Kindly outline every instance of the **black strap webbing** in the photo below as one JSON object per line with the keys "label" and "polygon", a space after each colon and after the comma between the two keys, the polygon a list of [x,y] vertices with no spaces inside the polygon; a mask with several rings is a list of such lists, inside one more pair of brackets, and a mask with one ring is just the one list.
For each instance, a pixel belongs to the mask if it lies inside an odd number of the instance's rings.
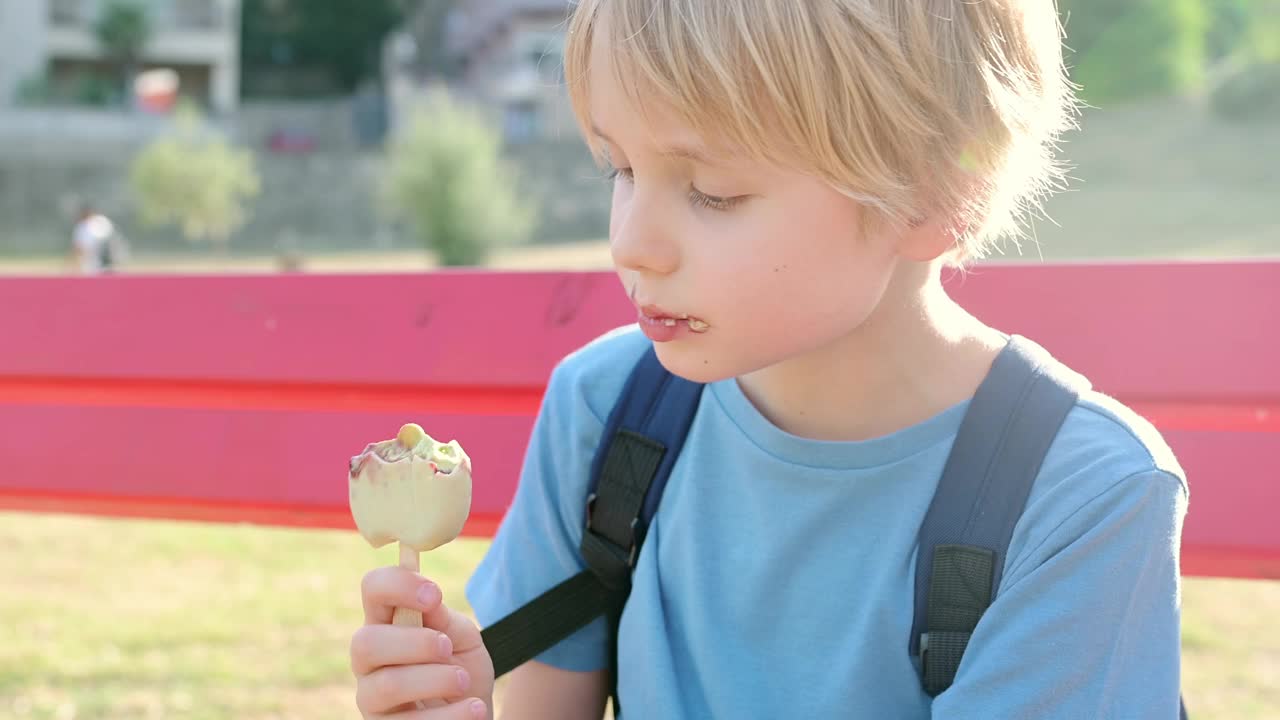
{"label": "black strap webbing", "polygon": [[665,447],[657,441],[626,429],[620,429],[615,432],[601,471],[601,476],[595,492],[588,496],[588,516],[581,547],[585,561],[611,587],[618,587],[628,582],[634,560],[633,553],[638,552],[637,534],[644,502],[665,452]]}
{"label": "black strap webbing", "polygon": [[917,564],[915,617],[910,639],[910,653],[920,658],[923,684],[927,694],[936,695],[951,685],[971,635],[999,585],[1009,541],[1049,447],[1086,382],[1062,366],[1028,340],[1015,336],[997,357],[966,412],[920,532]]}
{"label": "black strap webbing", "polygon": [[927,694],[936,695],[951,684],[972,632],[991,600],[994,553],[988,549],[969,546],[946,545],[935,548],[931,579],[927,604],[925,646],[923,650],[923,680]]}
{"label": "black strap webbing", "polygon": [[539,597],[483,630],[482,638],[494,664],[495,677],[500,677],[569,636],[609,610],[615,597],[589,569],[564,581]]}

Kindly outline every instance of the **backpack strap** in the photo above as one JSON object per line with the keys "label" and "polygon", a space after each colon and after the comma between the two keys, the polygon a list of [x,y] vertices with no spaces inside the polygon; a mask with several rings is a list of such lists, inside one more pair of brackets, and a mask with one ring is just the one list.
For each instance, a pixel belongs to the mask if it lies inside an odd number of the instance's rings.
{"label": "backpack strap", "polygon": [[493,661],[497,677],[527,662],[602,615],[608,619],[613,663],[610,673],[616,711],[616,627],[630,590],[630,577],[646,532],[697,409],[703,386],[669,374],[650,347],[635,365],[608,418],[591,467],[584,528],[580,551],[588,567],[483,630],[481,635]]}
{"label": "backpack strap", "polygon": [[615,719],[623,714],[617,692],[618,632],[622,611],[630,591],[630,578],[642,544],[695,415],[704,386],[673,375],[662,366],[651,346],[638,362],[606,424],[605,435],[593,461],[582,550],[585,561],[598,571],[604,568],[617,581],[619,601],[610,606],[608,614],[610,646],[610,692]]}
{"label": "backpack strap", "polygon": [[1052,441],[1088,382],[1053,359],[1046,351],[1025,338],[1014,336],[996,359],[967,410],[920,531],[916,571],[915,612],[909,652],[919,660],[925,692],[934,697],[951,685],[973,630],[992,601],[1001,580],[1009,541]]}
{"label": "backpack strap", "polygon": [[602,544],[607,553],[626,558],[632,566],[685,440],[700,401],[703,385],[674,376],[661,365],[651,346],[638,361],[607,421],[602,440],[593,459],[588,494],[587,522],[583,550],[590,564],[590,556],[598,552],[597,545]]}

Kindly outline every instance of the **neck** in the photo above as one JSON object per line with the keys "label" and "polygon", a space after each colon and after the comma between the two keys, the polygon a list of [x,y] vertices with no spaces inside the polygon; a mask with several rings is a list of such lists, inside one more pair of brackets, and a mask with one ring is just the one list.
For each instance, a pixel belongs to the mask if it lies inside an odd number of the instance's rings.
{"label": "neck", "polygon": [[819,440],[864,440],[887,435],[925,420],[972,396],[1005,342],[1004,336],[981,323],[947,296],[941,284],[939,263],[900,262],[880,303],[864,323],[824,347],[738,378],[742,391],[769,420],[788,433]]}

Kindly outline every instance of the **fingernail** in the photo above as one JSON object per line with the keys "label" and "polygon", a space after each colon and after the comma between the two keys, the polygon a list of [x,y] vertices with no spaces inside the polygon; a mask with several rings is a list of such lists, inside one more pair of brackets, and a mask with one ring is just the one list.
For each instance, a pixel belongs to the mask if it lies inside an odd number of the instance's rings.
{"label": "fingernail", "polygon": [[468,689],[470,680],[469,675],[464,669],[458,668],[456,671],[458,683],[460,691],[464,692]]}
{"label": "fingernail", "polygon": [[419,588],[417,595],[419,602],[424,606],[433,606],[438,602],[441,597],[441,592],[440,587],[429,581]]}
{"label": "fingernail", "polygon": [[443,658],[449,658],[452,654],[452,644],[450,638],[446,635],[439,635],[438,644],[440,653]]}
{"label": "fingernail", "polygon": [[469,711],[474,718],[481,719],[487,717],[487,709],[485,703],[478,699],[472,701],[469,707]]}

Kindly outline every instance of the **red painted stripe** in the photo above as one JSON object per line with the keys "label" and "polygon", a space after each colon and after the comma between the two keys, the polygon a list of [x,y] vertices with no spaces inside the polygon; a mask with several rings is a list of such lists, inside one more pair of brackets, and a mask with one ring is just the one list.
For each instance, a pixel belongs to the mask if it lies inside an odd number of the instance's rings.
{"label": "red painted stripe", "polygon": [[[9,405],[235,409],[252,410],[420,411],[470,415],[529,416],[536,415],[545,389],[541,387],[433,386],[382,386],[362,384],[299,384],[101,378],[40,378],[0,377],[0,397]],[[1152,399],[1124,399],[1129,406],[1162,430],[1196,430],[1230,432],[1280,432],[1280,403],[1230,403]]]}
{"label": "red painted stripe", "polygon": [[1269,550],[1257,548],[1208,546],[1197,546],[1189,547],[1184,544],[1181,559],[1181,571],[1184,576],[1198,576],[1280,580],[1280,548]]}
{"label": "red painted stripe", "polygon": [[0,377],[0,397],[5,405],[183,408],[254,410],[408,411],[474,415],[529,416],[536,414],[544,391],[542,387],[384,386],[357,384],[300,384],[90,378],[30,378]]}
{"label": "red painted stripe", "polygon": [[1127,405],[1162,431],[1191,430],[1218,432],[1247,432],[1280,433],[1280,402],[1224,403],[1184,401],[1148,400],[1126,400]]}

